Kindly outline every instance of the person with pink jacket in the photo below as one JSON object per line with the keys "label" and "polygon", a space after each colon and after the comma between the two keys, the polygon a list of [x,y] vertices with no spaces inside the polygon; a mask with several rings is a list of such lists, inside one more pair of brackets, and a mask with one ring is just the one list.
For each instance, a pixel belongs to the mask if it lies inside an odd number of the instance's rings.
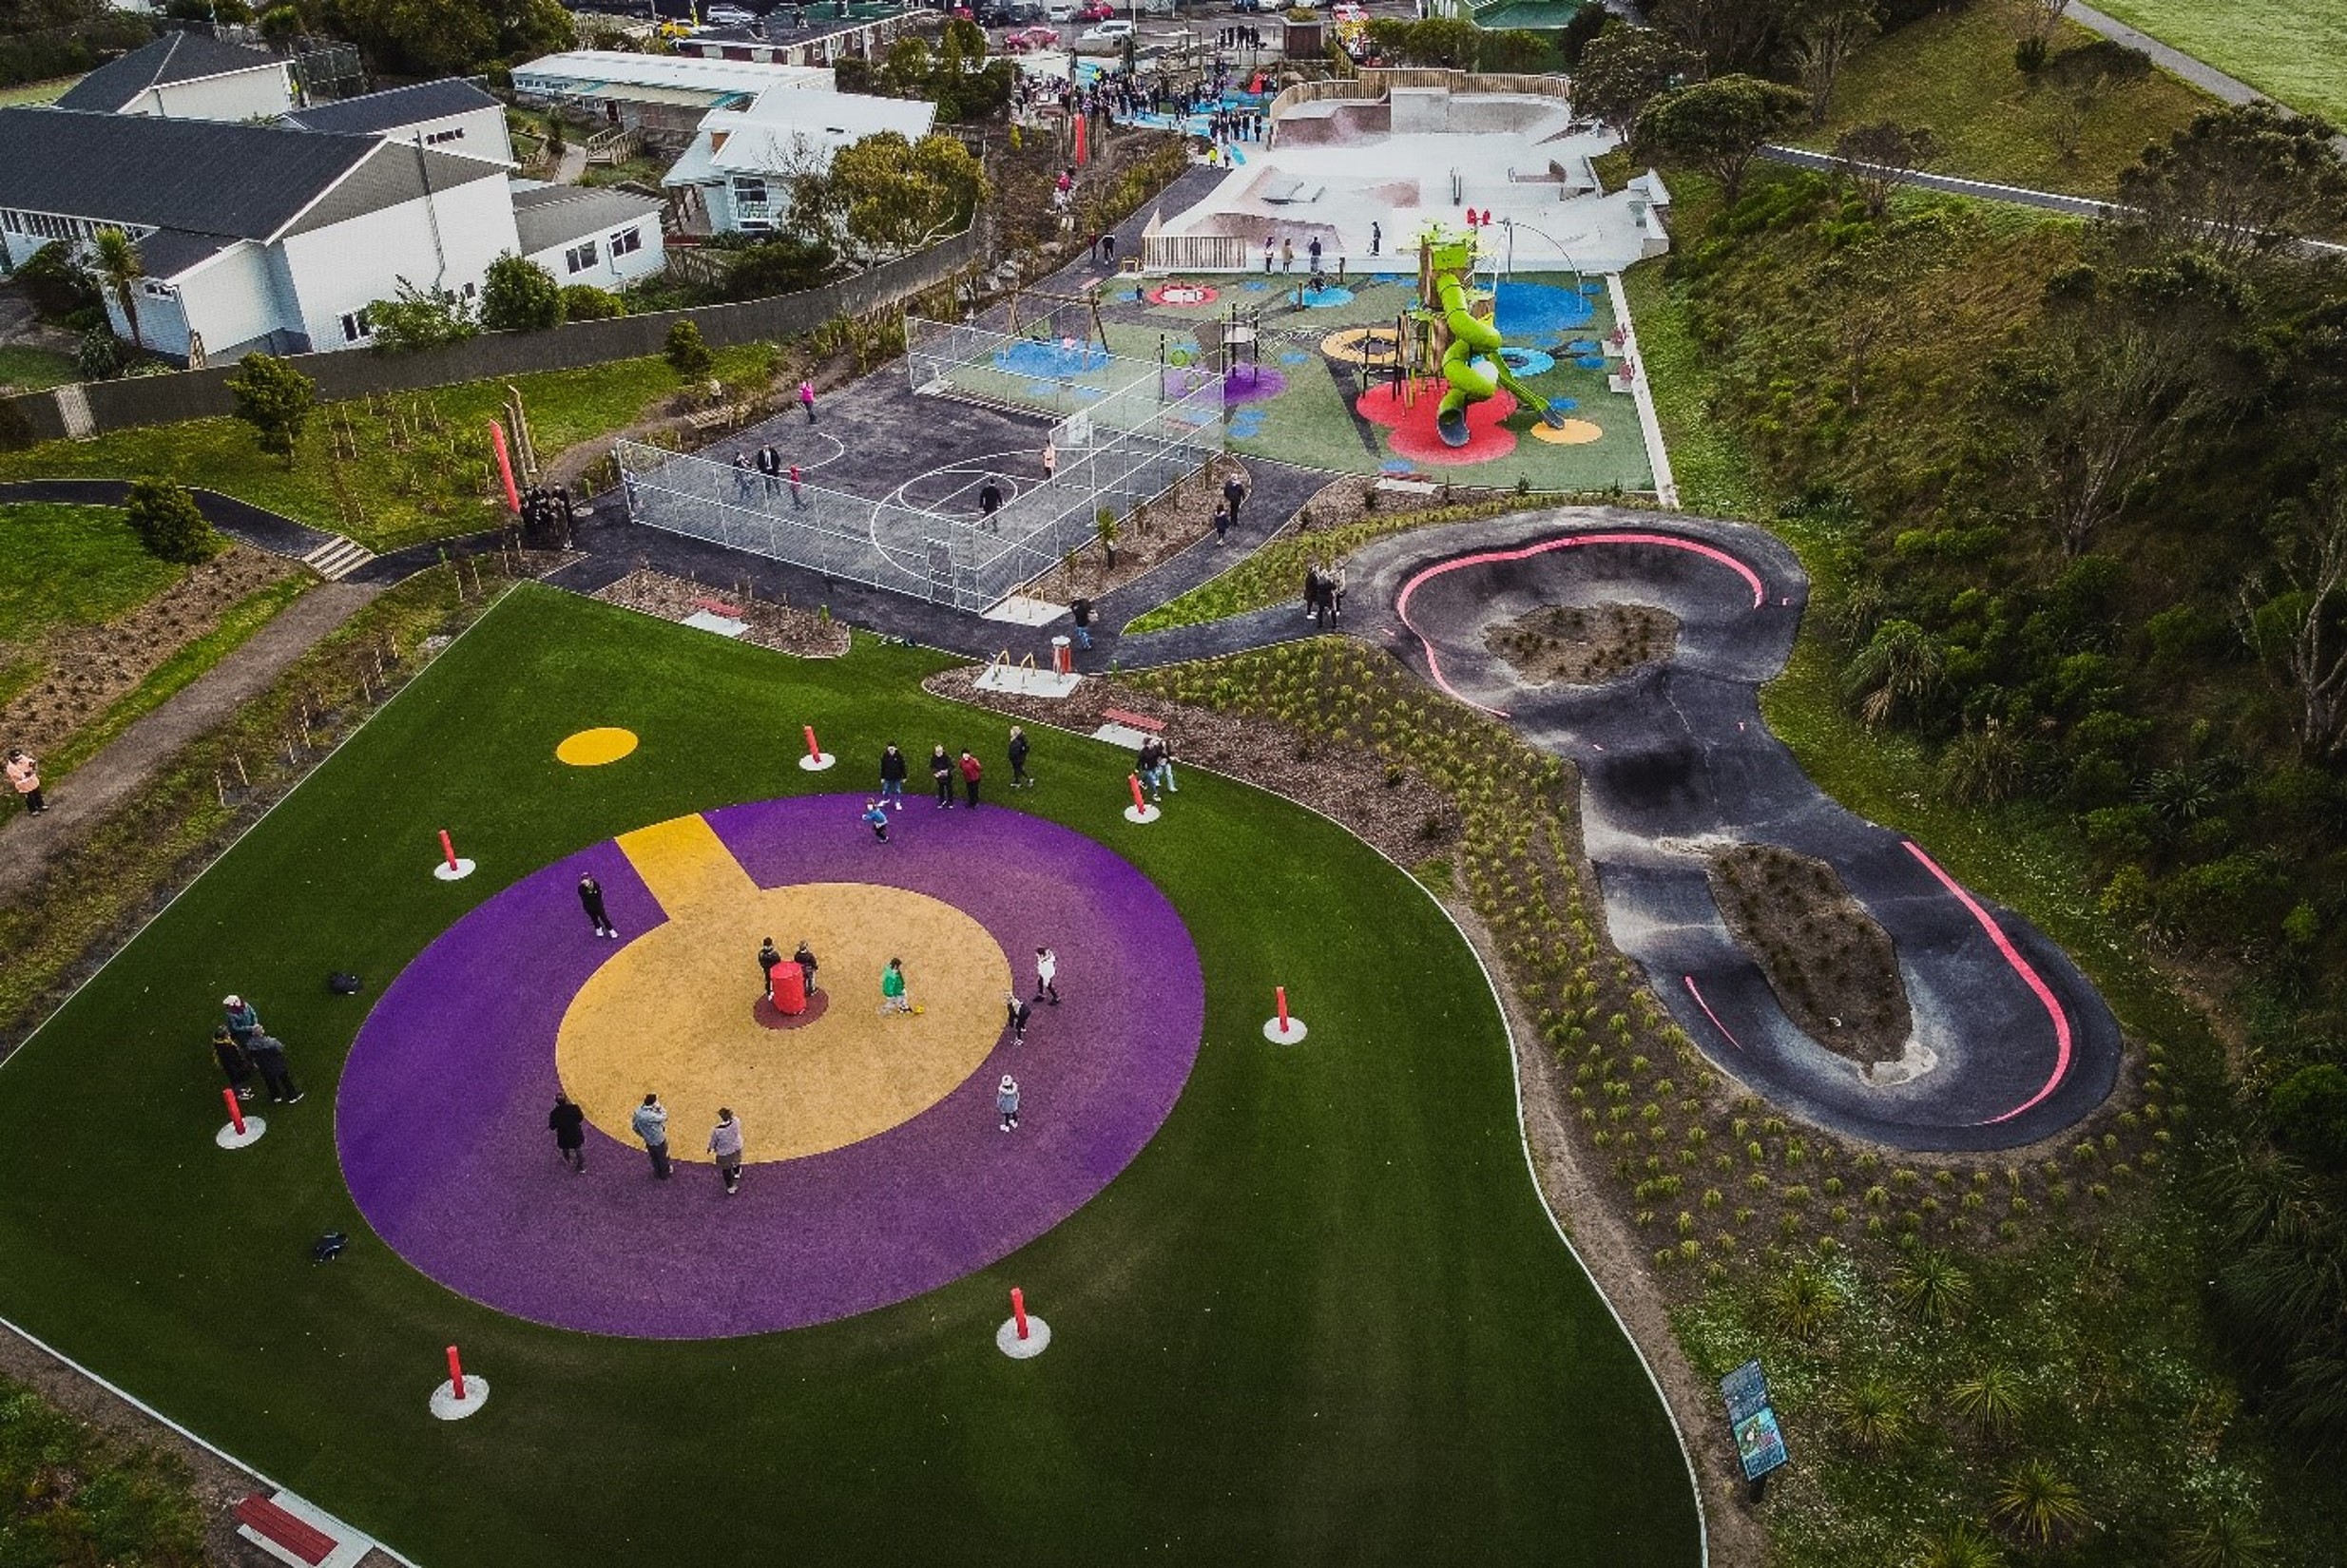
{"label": "person with pink jacket", "polygon": [[40,814],[47,810],[36,759],[20,749],[10,749],[7,755],[5,772],[8,782],[24,801],[29,814]]}

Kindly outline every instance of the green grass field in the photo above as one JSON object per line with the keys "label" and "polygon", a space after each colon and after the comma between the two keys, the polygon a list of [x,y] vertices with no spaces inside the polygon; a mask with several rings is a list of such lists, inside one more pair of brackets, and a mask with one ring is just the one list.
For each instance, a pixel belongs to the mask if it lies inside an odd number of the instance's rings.
{"label": "green grass field", "polygon": [[2337,124],[2347,124],[2347,10],[2335,0],[2237,0],[2217,9],[2180,0],[2102,0],[2100,10],[2303,112],[2322,114]]}
{"label": "green grass field", "polygon": [[96,623],[127,612],[177,582],[185,570],[146,552],[118,508],[45,504],[0,505],[0,637],[21,645],[55,625]]}
{"label": "green grass field", "polygon": [[[828,1562],[1542,1562],[1685,1567],[1699,1561],[1698,1511],[1667,1418],[1633,1352],[1544,1214],[1521,1150],[1505,1031],[1488,985],[1455,929],[1406,876],[1325,820],[1238,784],[1187,773],[1179,813],[1145,832],[1122,822],[1124,754],[1046,732],[1028,807],[1114,845],[1183,911],[1208,978],[1205,1042],[1183,1098],[1148,1149],[1087,1208],[1002,1264],[899,1306],[809,1330],[716,1343],[633,1342],[539,1329],[455,1298],[375,1243],[338,1176],[329,1092],[363,1008],[324,992],[325,971],[348,966],[379,990],[450,920],[541,865],[618,831],[729,801],[856,784],[884,739],[941,737],[998,755],[1005,722],[920,694],[934,655],[863,641],[842,661],[806,664],[527,585],[480,623],[170,908],[0,1071],[0,1103],[23,1132],[0,1150],[0,1311],[128,1390],[432,1568],[816,1556]],[[230,986],[256,996],[314,1089],[253,1151],[222,1156],[208,1030]],[[496,1388],[481,1416],[448,1427],[424,1411],[449,1342]],[[1050,1354],[1014,1365],[990,1343],[1012,1283],[1051,1318]],[[550,758],[562,736],[598,723],[630,726],[644,745],[625,764],[574,773]],[[1310,1001],[1311,1042],[1269,1050],[1258,1032],[1275,983]],[[850,762],[839,784],[790,767],[802,721]],[[484,870],[452,888],[428,875],[444,825]],[[308,1243],[329,1228],[355,1235],[341,1261],[312,1266]]]}
{"label": "green grass field", "polygon": [[[1942,151],[1932,171],[1971,179],[2094,196],[2110,195],[2119,170],[2134,161],[2148,142],[2162,141],[2217,102],[2164,71],[2107,94],[2087,117],[2073,155],[2059,153],[2054,129],[2063,113],[2062,96],[2049,86],[2035,86],[2014,67],[2012,28],[1995,6],[1983,4],[1929,17],[1898,29],[1864,49],[1849,64],[1833,99],[1828,124],[1793,139],[1800,145],[1830,149],[1840,131],[1885,119],[1931,128]],[[2065,23],[2055,40],[2056,48],[2075,47],[2096,36],[2080,26]],[[2210,25],[2231,29],[2233,11],[2222,20]]]}
{"label": "green grass field", "polygon": [[79,378],[78,367],[69,355],[43,349],[13,345],[0,346],[0,391],[30,392],[51,388]]}
{"label": "green grass field", "polygon": [[79,75],[0,87],[0,106],[20,106],[50,104],[61,97],[81,80]]}

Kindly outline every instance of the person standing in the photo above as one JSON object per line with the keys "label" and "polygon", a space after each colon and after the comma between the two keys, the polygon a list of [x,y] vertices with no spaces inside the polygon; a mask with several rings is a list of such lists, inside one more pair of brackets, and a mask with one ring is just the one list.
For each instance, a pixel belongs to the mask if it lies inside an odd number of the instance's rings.
{"label": "person standing", "polygon": [[1371,234],[1370,254],[1374,257],[1380,255],[1382,238],[1381,223],[1373,220]]}
{"label": "person standing", "polygon": [[1035,950],[1036,987],[1035,1000],[1057,1006],[1062,1000],[1056,988],[1056,954],[1049,947],[1038,947]]}
{"label": "person standing", "polygon": [[886,746],[880,765],[881,797],[883,803],[894,798],[897,812],[903,809],[903,789],[908,771],[908,764],[897,746],[892,743]]}
{"label": "person standing", "polygon": [[1015,1130],[1019,1121],[1020,1090],[1012,1075],[1006,1074],[1000,1079],[996,1098],[996,1106],[1000,1119],[999,1130],[1007,1134]]}
{"label": "person standing", "polygon": [[1073,627],[1075,648],[1080,651],[1087,651],[1093,646],[1088,629],[1092,618],[1093,606],[1088,598],[1078,596],[1071,601],[1069,607]]}
{"label": "person standing", "polygon": [[1010,733],[1008,755],[1012,775],[1011,787],[1015,789],[1030,787],[1035,781],[1026,774],[1026,762],[1029,753],[1029,744],[1022,726],[1013,725]]}
{"label": "person standing", "polygon": [[671,1167],[668,1141],[668,1113],[661,1103],[657,1093],[648,1093],[631,1115],[631,1128],[645,1147],[655,1179],[666,1180],[671,1176]]}
{"label": "person standing", "polygon": [[730,1108],[721,1107],[718,1120],[708,1139],[707,1150],[713,1156],[726,1195],[736,1195],[741,1184],[744,1139],[742,1127]]}
{"label": "person standing", "polygon": [[44,793],[35,758],[21,749],[11,749],[8,753],[5,773],[9,783],[25,804],[28,814],[42,814],[47,809]]}
{"label": "person standing", "polygon": [[1280,268],[1282,275],[1292,272],[1295,254],[1292,239],[1282,239],[1280,245]]}
{"label": "person standing", "polygon": [[1029,1005],[1015,991],[1006,992],[1007,1023],[1013,1044],[1023,1044],[1026,1027],[1031,1015]]}
{"label": "person standing", "polygon": [[779,452],[770,440],[760,448],[756,456],[756,467],[763,478],[765,494],[770,501],[779,494],[783,465]]}
{"label": "person standing", "polygon": [[801,969],[804,990],[811,999],[816,993],[816,979],[818,966],[817,958],[809,943],[803,939],[797,945],[792,961]]}
{"label": "person standing", "polygon": [[251,1084],[252,1063],[244,1051],[230,1035],[225,1024],[216,1027],[211,1044],[218,1061],[231,1088],[240,1101],[250,1101],[254,1096]]}
{"label": "person standing", "polygon": [[991,475],[982,486],[978,497],[982,517],[981,526],[989,531],[999,532],[999,525],[995,515],[1001,506],[1003,498],[999,483]]}
{"label": "person standing", "polygon": [[1307,251],[1310,271],[1317,276],[1321,272],[1320,264],[1323,247],[1320,239],[1317,235],[1308,242]]}
{"label": "person standing", "polygon": [[816,422],[816,395],[810,379],[802,379],[797,392],[810,427]]}
{"label": "person standing", "polygon": [[618,933],[609,919],[606,908],[603,890],[599,882],[591,873],[582,874],[578,886],[578,893],[584,909],[592,926],[594,935],[600,938],[616,939]]}
{"label": "person standing", "polygon": [[265,1032],[256,1029],[250,1040],[244,1042],[244,1049],[262,1076],[272,1102],[296,1103],[306,1097],[293,1080],[283,1043]]}
{"label": "person standing", "polygon": [[1170,739],[1161,736],[1156,741],[1158,776],[1167,793],[1179,793],[1172,762]]}
{"label": "person standing", "polygon": [[1214,542],[1219,548],[1224,545],[1231,522],[1227,503],[1218,503],[1213,517]]}
{"label": "person standing", "polygon": [[1318,604],[1321,580],[1318,563],[1308,563],[1302,588],[1303,615],[1306,620],[1313,619]]}
{"label": "person standing", "polygon": [[1268,236],[1264,241],[1263,256],[1263,273],[1267,276],[1272,275],[1275,252],[1274,240]]}
{"label": "person standing", "polygon": [[802,489],[802,475],[800,466],[795,462],[788,467],[788,481],[791,502],[794,509],[806,509]]}
{"label": "person standing", "polygon": [[981,762],[970,752],[964,749],[959,755],[958,770],[964,781],[968,807],[973,811],[980,804],[980,782],[983,771]]}
{"label": "person standing", "polygon": [[952,760],[940,743],[933,746],[930,766],[935,791],[937,810],[951,809],[952,802],[955,772]]}
{"label": "person standing", "polygon": [[1235,525],[1241,514],[1241,506],[1246,496],[1246,488],[1236,474],[1227,475],[1222,486],[1222,497],[1228,508],[1231,523]]}
{"label": "person standing", "polygon": [[764,939],[757,956],[757,962],[760,978],[760,999],[773,1002],[773,970],[784,961],[770,935]]}
{"label": "person standing", "polygon": [[249,1051],[252,1041],[262,1029],[256,1008],[238,994],[230,993],[222,998],[225,1027],[240,1049]]}
{"label": "person standing", "polygon": [[746,501],[752,498],[756,488],[755,474],[751,455],[747,452],[737,452],[732,459],[738,499]]}
{"label": "person standing", "polygon": [[[877,843],[884,845],[888,843],[888,815],[881,800],[872,800],[858,818],[872,829]],[[897,810],[902,810],[900,800]]]}
{"label": "person standing", "polygon": [[553,1107],[548,1119],[548,1125],[554,1133],[558,1157],[570,1166],[576,1175],[584,1176],[586,1169],[584,1151],[584,1131],[585,1118],[583,1110],[564,1093],[558,1091]]}
{"label": "person standing", "polygon": [[1058,455],[1055,441],[1048,434],[1042,450],[1040,461],[1044,479],[1048,483],[1055,476]]}
{"label": "person standing", "polygon": [[880,1009],[883,1014],[911,1012],[912,1008],[907,990],[907,983],[900,959],[892,957],[884,969],[880,985],[882,1000]]}

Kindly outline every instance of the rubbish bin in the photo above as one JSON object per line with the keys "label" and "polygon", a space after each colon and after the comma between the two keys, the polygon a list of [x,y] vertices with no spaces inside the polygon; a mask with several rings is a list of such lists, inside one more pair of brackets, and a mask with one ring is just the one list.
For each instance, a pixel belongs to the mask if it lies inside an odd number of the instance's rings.
{"label": "rubbish bin", "polygon": [[1065,676],[1072,674],[1072,650],[1070,639],[1064,636],[1056,636],[1051,639],[1051,665],[1054,673]]}

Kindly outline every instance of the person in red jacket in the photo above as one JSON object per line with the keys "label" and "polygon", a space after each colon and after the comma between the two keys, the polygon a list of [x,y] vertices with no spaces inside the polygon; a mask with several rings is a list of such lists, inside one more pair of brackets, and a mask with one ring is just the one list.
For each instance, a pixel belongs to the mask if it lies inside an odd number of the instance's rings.
{"label": "person in red jacket", "polygon": [[979,804],[982,766],[971,752],[965,750],[960,753],[958,768],[964,781],[968,808],[973,809]]}

